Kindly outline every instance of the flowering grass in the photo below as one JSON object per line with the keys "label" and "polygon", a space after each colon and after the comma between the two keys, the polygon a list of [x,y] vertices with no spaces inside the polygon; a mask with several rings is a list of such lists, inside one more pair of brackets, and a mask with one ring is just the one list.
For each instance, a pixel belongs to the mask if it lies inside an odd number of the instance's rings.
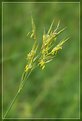
{"label": "flowering grass", "polygon": [[36,67],[39,66],[42,70],[45,69],[46,64],[53,60],[56,55],[58,52],[59,51],[62,49],[64,44],[69,38],[65,38],[59,42],[56,46],[54,46],[55,40],[56,42],[58,36],[66,29],[64,28],[58,31],[59,27],[60,21],[58,22],[57,26],[54,30],[52,29],[54,24],[54,20],[53,20],[47,33],[46,33],[44,28],[44,31],[42,39],[42,46],[40,48],[39,54],[37,54],[39,46],[36,32],[36,28],[33,18],[31,18],[32,20],[32,31],[27,34],[27,36],[29,36],[32,40],[33,38],[34,42],[33,46],[31,50],[27,55],[26,58],[27,62],[22,75],[19,87],[17,92],[13,100],[7,110],[4,116],[4,118],[6,118],[14,103],[18,96],[22,90],[26,81],[26,78],[27,80],[29,76]]}

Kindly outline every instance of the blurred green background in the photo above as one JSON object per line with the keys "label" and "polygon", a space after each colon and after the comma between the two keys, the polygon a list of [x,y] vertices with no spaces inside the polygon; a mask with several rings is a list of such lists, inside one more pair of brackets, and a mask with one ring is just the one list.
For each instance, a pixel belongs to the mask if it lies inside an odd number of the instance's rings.
{"label": "blurred green background", "polygon": [[25,86],[23,90],[15,102],[11,110],[8,115],[8,117],[17,118],[79,118],[80,109],[79,108],[79,95],[80,97],[79,90],[80,86],[79,77],[79,31],[79,13],[79,3],[4,3],[3,6],[3,113],[4,115],[6,111],[17,91],[19,86],[22,73],[24,69],[24,67],[26,63],[26,56],[29,51],[30,51],[33,44],[32,40],[26,37],[26,35],[30,30],[31,32],[31,15],[32,15],[36,24],[39,43],[41,45],[43,31],[45,25],[46,31],[47,31],[53,19],[55,19],[54,29],[56,27],[57,23],[60,19],[61,23],[60,24],[60,29],[63,27],[67,26],[67,29],[58,37],[57,42],[61,40],[65,37],[70,37],[69,41],[64,44],[63,50],[59,52],[54,60],[46,65],[46,67],[43,71],[39,67],[34,70],[27,81]]}

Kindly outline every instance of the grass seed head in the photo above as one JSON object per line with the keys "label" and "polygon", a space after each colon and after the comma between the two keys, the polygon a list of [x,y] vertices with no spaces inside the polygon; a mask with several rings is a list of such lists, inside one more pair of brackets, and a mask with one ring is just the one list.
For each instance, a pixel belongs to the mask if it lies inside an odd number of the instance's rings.
{"label": "grass seed head", "polygon": [[[32,31],[30,37],[31,39],[32,37],[35,41],[33,46],[30,52],[29,53],[28,55],[27,53],[27,61],[28,63],[25,68],[25,71],[27,71],[32,68],[33,68],[33,65],[39,65],[42,69],[42,71],[45,67],[46,63],[47,63],[53,60],[54,56],[56,55],[58,51],[62,49],[63,45],[69,38],[65,39],[61,41],[54,47],[53,48],[55,40],[57,39],[58,35],[60,35],[60,33],[61,33],[66,29],[64,28],[57,32],[58,29],[60,24],[60,21],[59,21],[55,30],[52,30],[52,28],[54,24],[54,20],[53,20],[47,33],[46,33],[44,28],[44,31],[42,41],[42,46],[40,52],[39,51],[40,56],[36,55],[36,52],[38,48],[37,38],[36,40],[37,36],[36,38],[36,28],[33,18],[31,18],[32,22]],[[26,35],[28,36],[30,33],[30,32]]]}

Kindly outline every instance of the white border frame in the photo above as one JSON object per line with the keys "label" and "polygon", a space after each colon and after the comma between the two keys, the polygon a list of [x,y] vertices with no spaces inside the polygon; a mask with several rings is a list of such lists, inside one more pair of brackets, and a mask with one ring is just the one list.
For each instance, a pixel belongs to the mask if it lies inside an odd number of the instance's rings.
{"label": "white border frame", "polygon": [[79,117],[77,118],[3,118],[3,4],[8,3],[14,3],[18,4],[19,3],[23,4],[28,3],[44,3],[42,4],[47,3],[78,3],[79,5],[79,14],[80,12],[80,2],[2,2],[2,120],[7,119],[26,119],[27,120],[32,119],[36,120],[34,119],[60,119],[58,120],[63,119],[80,119],[80,14],[79,17]]}

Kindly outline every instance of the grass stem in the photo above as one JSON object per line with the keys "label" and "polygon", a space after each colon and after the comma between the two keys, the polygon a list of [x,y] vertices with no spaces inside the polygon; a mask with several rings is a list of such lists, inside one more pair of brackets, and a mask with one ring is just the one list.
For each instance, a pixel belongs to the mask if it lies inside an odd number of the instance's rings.
{"label": "grass stem", "polygon": [[28,74],[28,76],[26,72],[26,74],[24,78],[22,78],[19,88],[15,96],[7,110],[4,116],[4,120],[6,118],[14,103],[20,93],[24,86],[26,81],[25,78],[27,77],[27,80],[30,75],[32,71],[32,69]]}

